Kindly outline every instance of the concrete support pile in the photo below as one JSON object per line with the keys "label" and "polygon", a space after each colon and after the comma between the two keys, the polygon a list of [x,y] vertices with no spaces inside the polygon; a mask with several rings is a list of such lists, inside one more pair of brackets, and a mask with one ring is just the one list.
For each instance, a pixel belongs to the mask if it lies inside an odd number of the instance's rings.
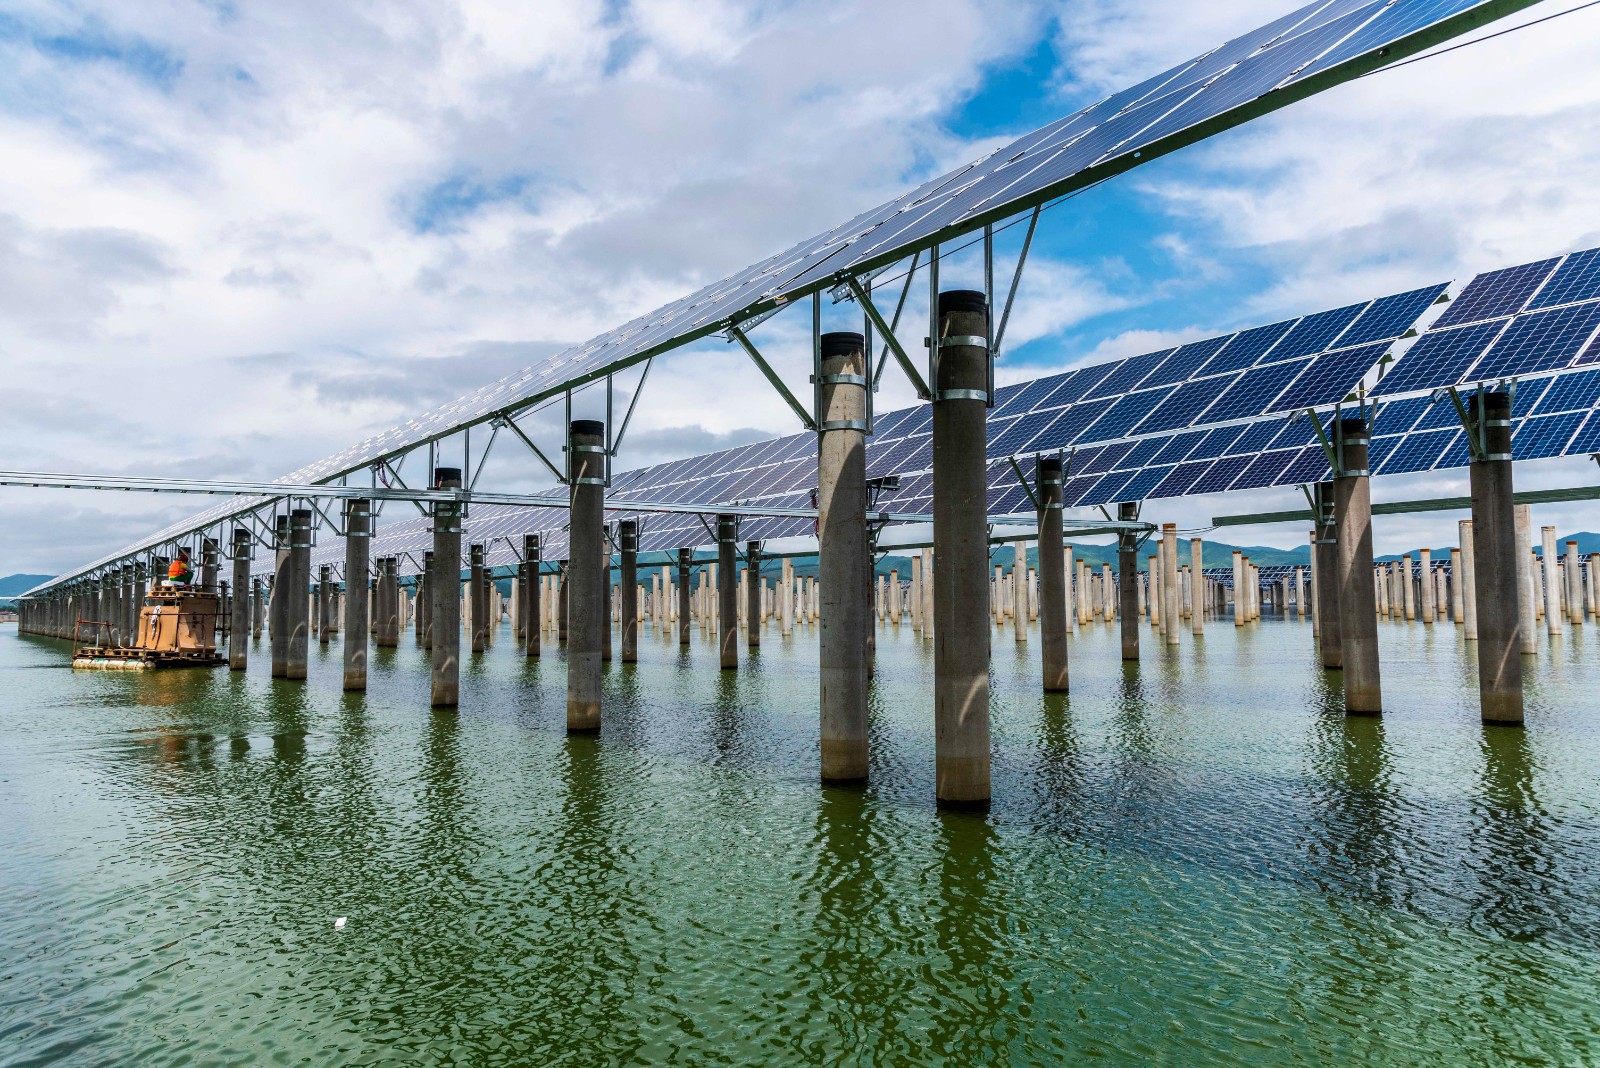
{"label": "concrete support pile", "polygon": [[1382,705],[1373,563],[1371,512],[1368,460],[1370,437],[1365,420],[1347,417],[1338,422],[1339,447],[1344,469],[1334,477],[1334,499],[1337,527],[1338,594],[1346,711],[1350,714],[1380,714]]}
{"label": "concrete support pile", "polygon": [[1063,463],[1059,458],[1041,457],[1037,463],[1037,494],[1040,507],[1039,522],[1039,612],[1044,692],[1067,692],[1069,687],[1067,561],[1069,557],[1063,543]]}
{"label": "concrete support pile", "polygon": [[[863,782],[868,776],[867,693],[869,670],[865,654],[870,630],[868,607],[859,587],[872,566],[866,521],[865,441],[868,379],[862,334],[841,332],[822,335],[818,423],[818,564],[821,582],[819,673],[821,776],[824,782]],[[935,478],[938,470],[936,429]]]}
{"label": "concrete support pile", "polygon": [[[429,616],[431,679],[431,702],[434,707],[457,707],[459,700],[459,668],[461,633],[461,504],[454,502],[440,502],[432,505],[433,570],[427,581],[430,598]],[[437,468],[434,473],[434,489],[459,489],[462,485],[460,468]]]}
{"label": "concrete support pile", "polygon": [[569,451],[571,504],[569,532],[571,565],[568,569],[567,727],[569,732],[595,732],[601,727],[602,664],[601,650],[603,615],[608,612],[601,572],[596,563],[604,546],[605,429],[599,420],[574,420],[569,427]]}
{"label": "concrete support pile", "polygon": [[1518,571],[1527,559],[1518,552],[1518,518],[1513,500],[1510,422],[1511,396],[1503,392],[1485,392],[1472,399],[1469,409],[1469,432],[1477,435],[1482,451],[1470,464],[1472,503],[1471,529],[1463,540],[1472,555],[1473,607],[1476,622],[1481,715],[1485,722],[1519,724],[1523,722],[1523,626],[1530,624],[1520,602],[1525,595]]}

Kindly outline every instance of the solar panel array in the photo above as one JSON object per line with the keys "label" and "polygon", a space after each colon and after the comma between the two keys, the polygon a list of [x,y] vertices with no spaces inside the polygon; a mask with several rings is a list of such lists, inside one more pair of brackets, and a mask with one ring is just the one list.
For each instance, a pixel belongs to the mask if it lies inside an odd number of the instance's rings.
{"label": "solar panel array", "polygon": [[[278,479],[287,485],[326,481],[501,413],[516,411],[579,383],[600,377],[833,285],[843,275],[862,275],[990,223],[1038,205],[1187,144],[1525,7],[1536,0],[1318,0],[1032,133],[826,231],[583,343]],[[217,506],[79,570],[77,575],[237,512],[237,502]],[[1241,384],[1230,403],[1248,407],[1278,380],[1265,373],[1248,385]],[[1167,409],[1163,419],[1183,420],[1193,395]],[[1127,415],[1112,417],[1105,430]]]}

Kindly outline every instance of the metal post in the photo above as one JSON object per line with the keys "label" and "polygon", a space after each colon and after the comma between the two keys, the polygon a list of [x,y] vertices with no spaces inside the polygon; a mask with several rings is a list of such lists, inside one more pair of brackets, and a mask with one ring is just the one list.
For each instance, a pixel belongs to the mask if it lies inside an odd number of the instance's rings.
{"label": "metal post", "polygon": [[489,600],[484,594],[486,581],[485,562],[485,546],[480,543],[469,544],[469,569],[471,652],[475,654],[485,652],[489,622]]}
{"label": "metal post", "polygon": [[638,524],[636,519],[623,519],[618,524],[619,558],[619,593],[620,597],[619,622],[621,629],[621,661],[625,663],[637,663],[638,633],[638,581],[637,566],[638,544]]}
{"label": "metal post", "polygon": [[362,691],[366,689],[369,645],[369,602],[367,578],[372,531],[372,517],[370,501],[363,499],[350,499],[344,512],[345,534],[343,649],[343,690],[348,691]]}
{"label": "metal post", "polygon": [[230,670],[245,671],[248,665],[250,610],[250,569],[253,556],[253,542],[248,528],[240,526],[233,529],[231,551],[233,596],[231,608],[230,632],[228,642]]}
{"label": "metal post", "polygon": [[737,517],[729,515],[717,515],[718,562],[717,566],[718,628],[720,643],[720,667],[725,670],[736,669],[738,664],[737,647],[737,606],[736,557]]}
{"label": "metal post", "polygon": [[288,676],[289,646],[289,592],[291,584],[290,543],[291,539],[289,514],[283,513],[275,516],[274,534],[275,550],[274,570],[269,608],[270,620],[269,624],[271,651],[271,677],[283,678]]}
{"label": "metal post", "polygon": [[574,420],[570,423],[568,457],[571,473],[570,485],[569,566],[567,570],[568,649],[567,728],[569,732],[595,732],[601,727],[602,665],[602,614],[608,611],[597,562],[604,542],[605,424],[597,420]]}
{"label": "metal post", "polygon": [[1044,692],[1068,692],[1069,686],[1068,632],[1066,578],[1066,554],[1063,537],[1063,461],[1057,457],[1040,457],[1037,463],[1037,494],[1040,507],[1038,525],[1039,612]]}
{"label": "metal post", "polygon": [[[460,602],[461,504],[454,502],[439,502],[432,506],[433,571],[428,580],[430,592],[429,626],[432,635],[431,652],[431,702],[433,707],[456,707],[459,700],[459,662],[461,633]],[[434,489],[458,489],[462,486],[461,470],[457,468],[435,468]]]}
{"label": "metal post", "polygon": [[[1121,657],[1123,661],[1136,662],[1140,659],[1139,641],[1138,570],[1138,537],[1133,531],[1124,531],[1118,538]],[[1136,503],[1126,502],[1118,505],[1118,519],[1124,522],[1134,522],[1137,518],[1138,507]],[[1160,611],[1156,610],[1152,614],[1158,615]]]}
{"label": "metal post", "polygon": [[1485,392],[1473,398],[1469,409],[1468,432],[1476,435],[1484,448],[1470,463],[1472,514],[1469,551],[1473,565],[1472,609],[1476,611],[1481,716],[1485,722],[1521,724],[1524,714],[1522,632],[1526,619],[1520,604],[1523,593],[1519,573],[1511,440],[1511,398],[1508,392]]}
{"label": "metal post", "polygon": [[746,608],[747,638],[747,647],[751,650],[758,649],[761,643],[762,605],[764,587],[761,577],[761,541],[747,541],[746,549],[747,574],[748,578]]}
{"label": "metal post", "polygon": [[323,564],[318,568],[317,601],[318,618],[317,623],[318,641],[320,645],[329,645],[331,641],[334,604],[332,588],[331,565]]}
{"label": "metal post", "polygon": [[866,473],[867,385],[863,335],[838,331],[822,335],[818,423],[818,529],[821,612],[819,641],[821,776],[824,782],[860,782],[868,777],[867,650],[870,627],[861,585],[871,566],[866,521]]}
{"label": "metal post", "polygon": [[286,622],[288,630],[286,678],[299,680],[306,678],[310,631],[309,611],[310,553],[312,546],[312,511],[308,509],[295,509],[290,514],[290,536],[289,557],[290,585],[286,592]]}
{"label": "metal post", "polygon": [[681,547],[678,551],[678,576],[677,583],[678,605],[678,625],[679,645],[687,648],[690,644],[691,618],[692,614],[691,605],[690,572],[692,560],[692,549]]}
{"label": "metal post", "polygon": [[985,459],[985,428],[990,379],[990,355],[983,341],[989,330],[987,302],[982,292],[956,290],[937,294],[932,345],[933,541],[938,565],[934,572],[935,709],[937,802],[944,805],[987,806],[991,791],[989,672],[991,634],[987,621],[987,485]]}
{"label": "metal post", "polygon": [[1352,714],[1380,714],[1382,705],[1375,588],[1373,581],[1373,543],[1368,462],[1370,437],[1367,423],[1361,418],[1342,418],[1337,424],[1343,467],[1333,481],[1337,531],[1338,593],[1346,712]]}
{"label": "metal post", "polygon": [[527,577],[523,600],[523,609],[526,619],[526,639],[524,649],[526,659],[540,657],[543,624],[542,605],[542,574],[541,545],[538,535],[529,534],[524,536],[524,565]]}

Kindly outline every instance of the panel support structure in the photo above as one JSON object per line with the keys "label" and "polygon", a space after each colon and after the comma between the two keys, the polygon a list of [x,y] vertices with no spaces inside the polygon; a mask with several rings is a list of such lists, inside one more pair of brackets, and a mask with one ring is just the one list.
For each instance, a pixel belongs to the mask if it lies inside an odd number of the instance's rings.
{"label": "panel support structure", "polygon": [[1373,553],[1372,517],[1368,465],[1370,438],[1368,424],[1361,418],[1346,418],[1339,420],[1337,446],[1341,461],[1333,481],[1337,530],[1338,594],[1346,712],[1354,715],[1377,714],[1382,711],[1379,647],[1377,629]]}

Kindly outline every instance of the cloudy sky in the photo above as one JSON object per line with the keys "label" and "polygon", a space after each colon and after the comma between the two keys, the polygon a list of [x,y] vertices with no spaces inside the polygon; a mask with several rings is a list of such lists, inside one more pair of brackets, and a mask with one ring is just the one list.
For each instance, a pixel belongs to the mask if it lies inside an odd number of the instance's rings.
{"label": "cloudy sky", "polygon": [[[877,203],[939,171],[1290,10],[1288,0],[964,3],[959,0],[730,4],[715,0],[337,3],[134,0],[96,4],[9,0],[0,15],[0,400],[8,469],[269,479],[615,325]],[[1020,296],[1000,379],[1009,381],[1600,243],[1600,68],[1593,62],[1599,7],[1350,84],[1137,170],[1045,214]],[[715,341],[657,362],[620,464],[629,467],[796,429],[792,415],[737,354]],[[61,571],[104,554],[204,504],[203,500],[0,490],[0,573]],[[1148,517],[1200,527],[1213,515],[1292,505],[1291,490],[1164,503]],[[1455,515],[1380,520],[1379,551],[1452,542]],[[801,381],[802,323],[794,312],[759,327],[757,340]],[[1378,500],[1465,493],[1465,472],[1377,484]],[[1594,481],[1595,465],[1579,460],[1528,465],[1521,487]],[[506,487],[544,484],[528,457],[498,450],[487,469]],[[1568,530],[1600,528],[1590,507],[1536,509],[1536,521]],[[1300,529],[1228,530],[1233,541],[1298,544]],[[880,411],[912,400],[890,373]],[[1547,0],[1504,26],[1576,5]],[[856,318],[840,307],[826,325],[851,328]],[[552,435],[559,412],[533,421]]]}

